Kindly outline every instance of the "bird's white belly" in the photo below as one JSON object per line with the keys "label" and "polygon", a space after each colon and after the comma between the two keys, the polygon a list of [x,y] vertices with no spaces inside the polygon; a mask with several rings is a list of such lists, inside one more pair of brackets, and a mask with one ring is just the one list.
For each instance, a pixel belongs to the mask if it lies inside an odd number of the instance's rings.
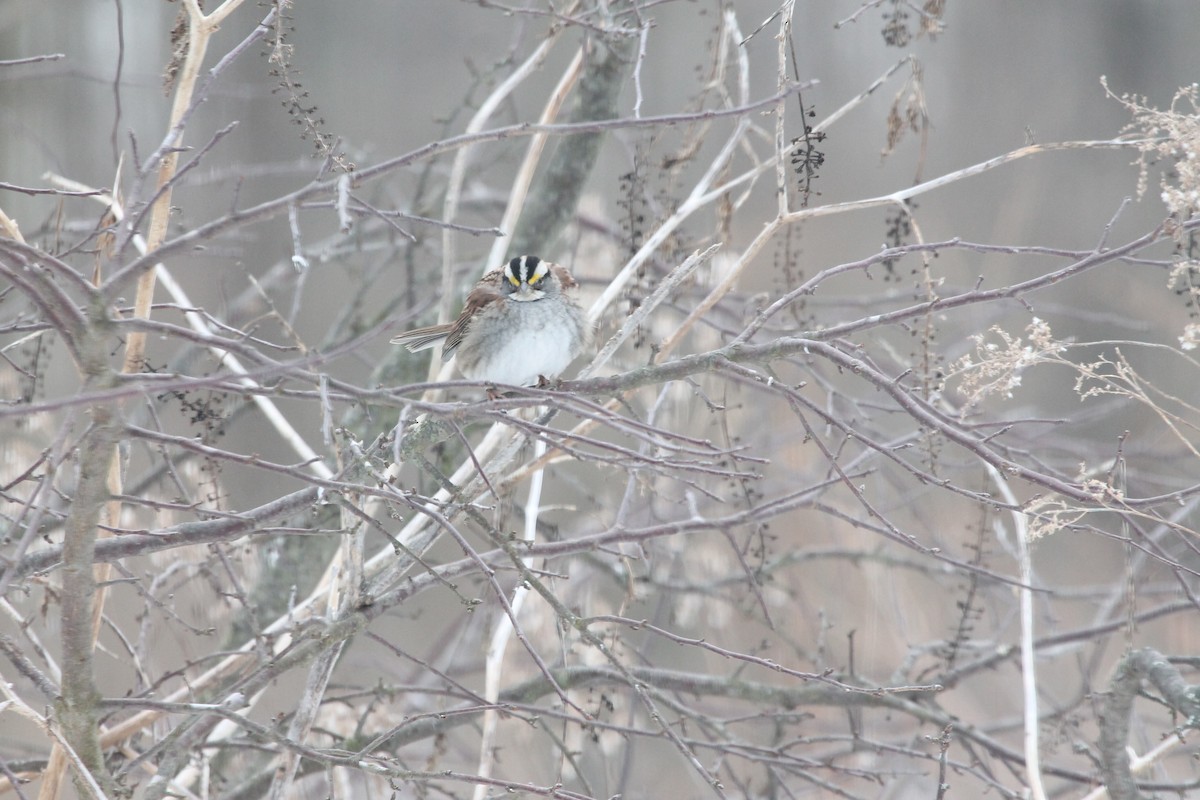
{"label": "bird's white belly", "polygon": [[[516,331],[502,335],[504,340],[488,348],[489,355],[470,364],[459,358],[459,371],[468,379],[522,386],[536,385],[540,376],[555,378],[568,366],[577,354],[572,350],[571,343],[579,339],[579,324],[567,312],[557,313],[539,303],[515,303],[510,312],[521,315],[522,323]],[[478,331],[470,331],[467,336],[477,335]],[[465,341],[462,350],[470,349]]]}

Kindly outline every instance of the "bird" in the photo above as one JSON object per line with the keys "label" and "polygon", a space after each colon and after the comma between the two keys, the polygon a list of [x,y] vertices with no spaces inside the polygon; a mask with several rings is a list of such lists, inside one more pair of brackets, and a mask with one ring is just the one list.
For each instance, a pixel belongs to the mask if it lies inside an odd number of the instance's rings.
{"label": "bird", "polygon": [[572,295],[578,284],[567,268],[532,255],[513,257],[502,269],[491,270],[482,277],[468,295],[461,313],[454,322],[418,328],[395,336],[390,342],[405,345],[410,352],[420,352],[442,342],[442,362],[455,356],[459,372],[469,380],[525,387],[543,385],[560,374],[590,344],[591,332],[582,309]]}

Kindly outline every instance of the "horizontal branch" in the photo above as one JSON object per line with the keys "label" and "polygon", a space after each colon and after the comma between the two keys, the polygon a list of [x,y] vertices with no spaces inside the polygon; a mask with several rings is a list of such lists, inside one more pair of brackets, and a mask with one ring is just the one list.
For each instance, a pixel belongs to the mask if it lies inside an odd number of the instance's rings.
{"label": "horizontal branch", "polygon": [[[690,695],[730,698],[751,702],[778,709],[793,709],[809,706],[828,706],[840,708],[896,707],[895,694],[873,694],[869,691],[850,692],[832,685],[809,683],[798,686],[783,686],[731,678],[726,676],[647,667],[629,666],[628,674],[658,692],[678,692]],[[555,681],[565,689],[578,689],[599,685],[627,685],[628,677],[610,666],[567,666],[553,670]],[[422,740],[472,719],[447,711],[405,727],[382,745],[393,749]],[[503,704],[531,704],[553,691],[552,685],[540,675],[501,692],[499,702]],[[928,690],[903,693],[914,699],[930,694]],[[831,673],[841,683],[853,682],[853,677]]]}
{"label": "horizontal branch", "polygon": [[14,59],[0,60],[0,67],[5,67],[65,59],[66,55],[62,53],[54,53],[52,54],[45,54]]}
{"label": "horizontal branch", "polygon": [[[317,501],[319,493],[318,487],[307,487],[246,512],[221,519],[182,523],[157,533],[126,534],[96,542],[94,557],[96,562],[111,562],[128,557],[147,554],[176,547],[223,541],[231,541],[252,533],[261,526],[279,517],[302,509]],[[62,545],[56,545],[26,556],[17,564],[16,575],[20,577],[54,568],[62,563]]]}
{"label": "horizontal branch", "polygon": [[99,189],[80,191],[74,191],[58,189],[26,187],[0,181],[0,190],[20,193],[33,196],[42,195],[51,195],[65,197],[83,197],[100,196],[110,194],[110,189]]}

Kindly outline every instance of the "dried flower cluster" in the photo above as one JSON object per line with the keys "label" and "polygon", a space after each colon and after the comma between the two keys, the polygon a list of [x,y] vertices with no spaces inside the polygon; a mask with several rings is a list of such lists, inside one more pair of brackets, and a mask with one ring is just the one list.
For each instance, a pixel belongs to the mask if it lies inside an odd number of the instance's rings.
{"label": "dried flower cluster", "polygon": [[1164,170],[1160,183],[1162,190],[1160,197],[1170,213],[1183,221],[1200,211],[1200,83],[1184,87],[1177,91],[1168,110],[1162,111],[1150,106],[1146,98],[1131,94],[1115,95],[1108,88],[1106,80],[1101,78],[1105,91],[1124,105],[1134,118],[1122,131],[1145,140],[1139,144],[1140,155],[1136,163],[1139,167],[1138,196],[1143,196],[1148,189],[1150,165],[1161,161],[1170,165],[1170,169]]}
{"label": "dried flower cluster", "polygon": [[990,396],[998,394],[1011,399],[1015,388],[1021,385],[1022,371],[1036,363],[1059,359],[1051,358],[1064,350],[1066,346],[1054,339],[1049,324],[1035,316],[1026,329],[1029,338],[1015,337],[997,326],[991,327],[987,333],[975,334],[970,337],[974,343],[974,351],[961,357],[952,365],[951,376],[957,376],[960,381],[958,388],[965,400],[965,408],[972,408]]}

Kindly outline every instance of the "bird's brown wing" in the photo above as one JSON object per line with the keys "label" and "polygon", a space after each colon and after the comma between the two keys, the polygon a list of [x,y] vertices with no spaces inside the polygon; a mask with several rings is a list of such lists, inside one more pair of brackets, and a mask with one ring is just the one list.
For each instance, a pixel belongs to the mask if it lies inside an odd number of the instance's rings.
{"label": "bird's brown wing", "polygon": [[460,345],[468,330],[472,319],[479,310],[492,303],[505,300],[498,288],[502,277],[501,272],[497,270],[485,275],[467,297],[464,307],[456,321],[452,324],[443,346],[442,356],[444,361],[448,360],[456,348]]}
{"label": "bird's brown wing", "polygon": [[442,360],[446,362],[461,343],[475,312],[483,306],[501,297],[499,286],[503,275],[497,270],[488,273],[483,277],[468,296],[459,317],[452,323],[433,325],[411,330],[395,336],[390,340],[392,344],[404,344],[410,352],[419,352],[443,341]]}

